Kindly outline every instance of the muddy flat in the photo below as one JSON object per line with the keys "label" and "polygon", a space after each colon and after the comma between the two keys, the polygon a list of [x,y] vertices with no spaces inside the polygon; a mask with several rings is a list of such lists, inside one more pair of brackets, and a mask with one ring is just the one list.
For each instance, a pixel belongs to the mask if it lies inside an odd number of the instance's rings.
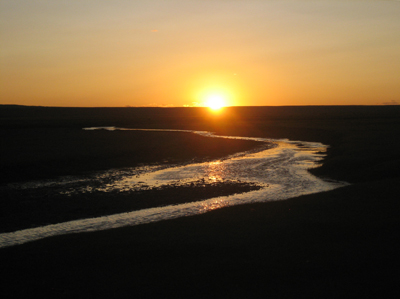
{"label": "muddy flat", "polygon": [[[363,296],[369,298],[381,297],[397,298],[399,294],[399,207],[398,194],[399,190],[400,108],[380,107],[242,107],[227,109],[225,115],[211,116],[203,109],[91,109],[0,107],[2,140],[10,140],[2,144],[2,169],[15,169],[8,179],[2,170],[5,184],[20,181],[18,167],[25,180],[80,173],[101,168],[125,166],[122,151],[129,157],[129,152],[138,146],[125,143],[122,150],[103,138],[107,132],[101,132],[96,140],[98,151],[88,146],[87,152],[99,155],[92,161],[88,160],[88,168],[79,166],[86,158],[79,155],[85,147],[64,145],[56,132],[81,132],[81,128],[87,126],[110,126],[207,130],[226,135],[278,138],[320,142],[330,145],[323,166],[311,171],[318,176],[347,181],[353,185],[331,191],[303,196],[284,201],[236,206],[217,210],[201,215],[136,226],[89,233],[65,235],[0,249],[3,294],[10,298],[29,293],[64,298],[87,296],[197,298],[213,297],[330,298]],[[155,155],[152,151],[142,149],[143,156],[153,156],[147,160],[132,159],[130,163],[163,163],[163,159],[191,160],[208,158],[211,153],[220,156],[239,149],[252,148],[257,145],[251,143],[221,144],[221,152],[214,149],[193,155],[191,150],[199,150],[192,140],[178,150],[173,147],[167,157]],[[33,172],[39,164],[52,166],[59,162],[59,170]],[[66,148],[64,152],[49,151],[52,141],[54,149]],[[152,145],[144,141],[139,145],[145,148]],[[166,142],[179,140],[160,136]],[[65,133],[65,140],[74,140]]]}

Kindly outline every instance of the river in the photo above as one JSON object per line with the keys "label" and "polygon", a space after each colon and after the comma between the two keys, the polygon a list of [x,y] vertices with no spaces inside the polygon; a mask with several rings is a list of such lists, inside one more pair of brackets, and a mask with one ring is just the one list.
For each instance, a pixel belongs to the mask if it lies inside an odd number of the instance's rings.
{"label": "river", "polygon": [[[257,190],[233,195],[210,198],[206,200],[146,209],[94,218],[83,219],[0,234],[0,247],[6,247],[41,239],[47,237],[71,233],[78,233],[136,225],[205,213],[212,210],[240,204],[283,200],[307,194],[332,190],[347,185],[347,183],[321,179],[310,174],[307,170],[318,166],[326,154],[327,146],[316,142],[309,142],[233,136],[219,136],[209,132],[201,131],[171,130],[155,130],[159,131],[177,131],[198,134],[212,138],[226,138],[252,140],[262,142],[266,145],[255,151],[244,152],[213,161],[180,165],[145,166],[126,170],[114,170],[98,173],[94,187],[87,181],[82,180],[81,186],[72,190],[66,190],[62,192],[90,192],[94,188],[98,191],[108,192],[118,190],[122,191],[129,189],[140,190],[169,185],[181,186],[204,180],[204,184],[215,182],[233,181],[255,183],[263,188]],[[30,182],[22,184],[18,188],[33,188],[66,184],[73,180],[78,181],[80,179],[68,177],[60,180],[54,180],[42,182]],[[143,130],[111,127],[83,128],[89,130],[103,129],[108,130]],[[118,178],[113,180],[104,180],[104,177]]]}

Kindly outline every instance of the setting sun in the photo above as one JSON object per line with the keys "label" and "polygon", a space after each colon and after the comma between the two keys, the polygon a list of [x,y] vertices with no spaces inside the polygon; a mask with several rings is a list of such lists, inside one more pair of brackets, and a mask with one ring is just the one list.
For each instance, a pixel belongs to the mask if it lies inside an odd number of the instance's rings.
{"label": "setting sun", "polygon": [[219,110],[224,107],[226,106],[226,102],[223,96],[219,95],[210,95],[207,99],[205,105],[206,106],[213,110]]}

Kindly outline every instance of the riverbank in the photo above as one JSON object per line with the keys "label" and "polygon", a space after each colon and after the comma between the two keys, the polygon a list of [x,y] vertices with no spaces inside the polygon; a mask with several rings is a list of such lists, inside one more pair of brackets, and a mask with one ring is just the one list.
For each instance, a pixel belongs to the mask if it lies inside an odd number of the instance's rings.
{"label": "riverbank", "polygon": [[[141,118],[117,118],[120,126],[146,125],[185,129],[197,129],[210,130],[222,134],[237,130],[236,135],[321,141],[331,145],[323,167],[315,171],[320,175],[349,180],[353,185],[335,190],[272,203],[245,205],[218,210],[202,215],[107,231],[61,236],[7,248],[0,249],[0,256],[3,294],[10,298],[28,294],[62,298],[79,297],[108,297],[219,298],[223,297],[250,298],[332,298],[375,297],[394,298],[399,297],[400,267],[398,233],[400,226],[398,197],[400,178],[398,164],[400,121],[399,107],[315,107],[267,107],[263,109],[232,109],[231,114],[219,119],[195,114],[197,110],[187,110],[179,120],[175,114],[158,109],[150,120],[141,112]],[[81,118],[83,126],[111,125],[106,121],[93,121],[93,112]],[[13,121],[21,126],[22,119]],[[64,118],[57,118],[57,122],[62,122]]]}
{"label": "riverbank", "polygon": [[[62,186],[26,189],[12,189],[0,190],[0,196],[2,203],[0,233],[11,232],[70,221],[111,215],[158,207],[201,201],[215,197],[232,195],[261,189],[263,187],[253,183],[233,181],[215,182],[207,182],[200,180],[193,183],[184,185],[171,185],[138,191],[130,190],[125,191],[115,190],[107,192],[96,191],[84,193],[68,194],[62,194],[68,189]],[[76,184],[76,188],[81,188],[82,184]],[[70,190],[74,191],[74,186],[69,186]],[[0,237],[0,248],[2,246]]]}

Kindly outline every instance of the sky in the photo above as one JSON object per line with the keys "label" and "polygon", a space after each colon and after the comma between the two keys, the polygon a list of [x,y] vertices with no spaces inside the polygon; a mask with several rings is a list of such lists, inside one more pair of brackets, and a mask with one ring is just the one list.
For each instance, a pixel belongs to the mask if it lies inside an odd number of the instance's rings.
{"label": "sky", "polygon": [[375,105],[400,103],[400,1],[396,0],[153,0],[140,1],[121,0],[0,0],[0,104],[12,104],[50,106],[100,107],[151,106],[163,107],[202,106],[211,97],[223,99],[228,106],[322,105]]}

